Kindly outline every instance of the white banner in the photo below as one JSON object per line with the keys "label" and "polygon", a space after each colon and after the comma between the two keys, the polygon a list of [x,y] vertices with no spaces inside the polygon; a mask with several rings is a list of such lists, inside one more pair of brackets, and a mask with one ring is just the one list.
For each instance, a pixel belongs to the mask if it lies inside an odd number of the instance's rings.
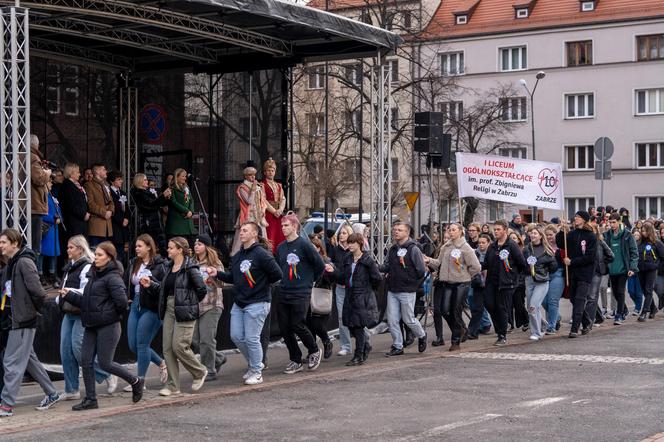
{"label": "white banner", "polygon": [[508,203],[560,210],[564,210],[564,197],[561,164],[490,155],[484,155],[456,152],[456,160],[459,197],[470,197],[507,202]]}

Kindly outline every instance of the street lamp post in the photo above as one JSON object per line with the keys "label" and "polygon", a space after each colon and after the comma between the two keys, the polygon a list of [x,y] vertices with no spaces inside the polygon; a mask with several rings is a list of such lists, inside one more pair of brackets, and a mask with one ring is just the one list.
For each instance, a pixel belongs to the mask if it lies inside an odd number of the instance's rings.
{"label": "street lamp post", "polygon": [[[532,146],[532,159],[536,161],[535,134],[534,105],[534,101],[533,98],[538,85],[539,81],[545,77],[546,73],[543,71],[539,71],[536,75],[536,81],[532,91],[528,87],[527,81],[524,79],[520,79],[520,84],[525,88],[529,95],[530,99],[531,126]],[[537,206],[532,206],[532,218],[531,222],[537,223]]]}

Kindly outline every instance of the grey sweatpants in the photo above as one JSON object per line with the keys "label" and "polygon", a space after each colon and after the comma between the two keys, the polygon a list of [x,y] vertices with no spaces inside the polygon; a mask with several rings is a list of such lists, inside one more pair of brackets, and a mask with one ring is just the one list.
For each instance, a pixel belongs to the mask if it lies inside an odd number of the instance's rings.
{"label": "grey sweatpants", "polygon": [[217,350],[217,345],[216,336],[218,328],[218,323],[223,311],[221,307],[216,307],[207,311],[200,316],[196,322],[191,347],[194,352],[200,354],[200,362],[207,368],[208,374],[216,375],[217,372],[216,367],[221,365],[224,357],[222,352]]}
{"label": "grey sweatpants", "polygon": [[4,387],[2,391],[2,402],[11,407],[15,406],[20,387],[26,370],[35,381],[38,382],[45,394],[48,395],[55,393],[56,389],[50,380],[43,366],[34,352],[33,345],[36,329],[32,328],[9,330],[8,338],[3,361],[4,371]]}

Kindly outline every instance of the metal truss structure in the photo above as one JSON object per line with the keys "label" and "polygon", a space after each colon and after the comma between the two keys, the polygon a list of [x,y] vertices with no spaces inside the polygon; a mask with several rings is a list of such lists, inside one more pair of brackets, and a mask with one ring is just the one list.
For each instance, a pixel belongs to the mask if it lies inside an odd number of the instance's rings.
{"label": "metal truss structure", "polygon": [[[135,214],[134,205],[130,190],[131,184],[131,180],[138,170],[138,89],[134,87],[126,87],[120,89],[119,105],[120,153],[120,169],[124,177],[124,189],[128,195],[129,213]],[[137,231],[137,216],[134,216],[130,227],[133,233]]]}
{"label": "metal truss structure", "polygon": [[0,11],[0,29],[2,36],[0,43],[0,53],[2,57],[2,65],[0,71],[0,148],[2,180],[2,228],[13,227],[22,233],[28,244],[31,244],[31,224],[30,127],[29,50],[28,10],[17,7],[2,7]]}
{"label": "metal truss structure", "polygon": [[391,65],[377,56],[378,65],[372,70],[371,79],[371,190],[372,212],[371,235],[371,247],[374,258],[381,264],[386,257],[391,243],[391,226],[392,222],[391,209],[392,194],[391,181],[391,101]]}

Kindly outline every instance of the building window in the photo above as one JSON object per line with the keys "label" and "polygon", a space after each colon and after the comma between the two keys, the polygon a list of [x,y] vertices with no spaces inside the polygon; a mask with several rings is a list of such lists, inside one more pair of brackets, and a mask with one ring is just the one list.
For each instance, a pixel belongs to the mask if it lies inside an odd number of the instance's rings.
{"label": "building window", "polygon": [[346,111],[345,114],[346,115],[345,122],[345,127],[347,131],[359,131],[361,127],[361,112],[358,110],[354,111]]}
{"label": "building window", "polygon": [[440,61],[441,75],[448,76],[461,75],[465,73],[464,60],[464,52],[453,52],[440,54]]}
{"label": "building window", "polygon": [[565,95],[566,108],[565,115],[565,119],[571,119],[594,118],[594,93],[585,93],[583,94],[571,94]]}
{"label": "building window", "polygon": [[582,1],[581,4],[581,11],[584,12],[589,12],[595,10],[595,1]]}
{"label": "building window", "polygon": [[441,221],[446,222],[456,222],[459,220],[458,215],[458,201],[455,199],[450,199],[448,200],[444,200],[440,202],[441,210]]}
{"label": "building window", "polygon": [[528,18],[529,14],[529,9],[527,8],[520,8],[516,9],[516,18],[519,19]]}
{"label": "building window", "polygon": [[411,11],[404,11],[403,14],[403,26],[405,30],[410,30],[412,26],[412,15]]}
{"label": "building window", "polygon": [[466,15],[457,15],[456,18],[456,24],[458,25],[462,25],[467,23],[468,21],[468,16]]}
{"label": "building window", "polygon": [[47,111],[51,114],[60,114],[60,78],[58,65],[51,65],[47,72],[46,79],[47,83],[46,92],[46,105]]}
{"label": "building window", "polygon": [[64,65],[62,75],[63,99],[64,97],[63,104],[65,114],[69,116],[79,116],[79,67],[71,65]]}
{"label": "building window", "polygon": [[489,221],[494,221],[502,219],[505,219],[504,203],[496,201],[490,200],[488,202],[488,215]]}
{"label": "building window", "polygon": [[309,136],[321,136],[324,134],[325,126],[325,118],[324,114],[307,114],[307,120],[308,124]]}
{"label": "building window", "polygon": [[501,71],[508,71],[523,70],[527,69],[527,50],[526,46],[518,46],[520,47],[500,48]]}
{"label": "building window", "polygon": [[656,219],[661,219],[664,215],[664,196],[645,196],[641,197],[636,197],[636,206],[638,219],[646,219],[652,217]]}
{"label": "building window", "polygon": [[645,89],[636,91],[636,114],[640,115],[659,114],[664,113],[664,88],[659,88],[655,89]]}
{"label": "building window", "polygon": [[527,159],[527,148],[500,148],[497,153],[501,156],[514,158]]}
{"label": "building window", "polygon": [[592,46],[592,41],[566,42],[567,58],[567,67],[588,65],[592,65],[593,61],[592,56],[593,51]]}
{"label": "building window", "polygon": [[356,86],[361,84],[363,72],[362,71],[362,63],[355,63],[357,64],[344,65],[344,79],[349,83]]}
{"label": "building window", "polygon": [[354,159],[347,160],[347,166],[345,170],[348,178],[352,183],[361,183],[361,161],[358,157]]}
{"label": "building window", "polygon": [[507,98],[501,99],[500,106],[501,104],[501,109],[502,120],[508,122],[518,122],[527,120],[527,101],[525,97],[518,97],[514,98]]}
{"label": "building window", "polygon": [[399,82],[399,64],[398,60],[391,60],[390,62],[391,82]]}
{"label": "building window", "polygon": [[[240,123],[242,132],[242,136],[249,139],[250,129],[250,119],[247,117],[240,118]],[[258,122],[257,117],[251,117],[251,137],[253,138],[258,137]]]}
{"label": "building window", "polygon": [[394,182],[398,182],[399,180],[399,163],[398,158],[391,158],[391,181]]}
{"label": "building window", "polygon": [[325,66],[318,66],[310,68],[308,75],[308,89],[320,89],[324,88],[325,70]]}
{"label": "building window", "polygon": [[446,124],[449,122],[453,123],[463,119],[463,101],[451,101],[449,102],[445,102],[439,103],[439,111],[444,114],[444,118],[443,123]]}
{"label": "building window", "polygon": [[580,210],[586,210],[590,207],[595,207],[595,197],[576,197],[574,198],[565,198],[565,201],[567,209],[567,213],[571,216]]}
{"label": "building window", "polygon": [[637,57],[638,61],[654,60],[659,59],[664,59],[664,34],[656,34],[658,35],[638,36],[637,39]]}
{"label": "building window", "polygon": [[372,20],[371,17],[370,12],[368,9],[364,8],[365,9],[362,9],[359,19],[360,21],[365,23],[368,24],[372,24]]}
{"label": "building window", "polygon": [[566,170],[594,170],[594,146],[590,145],[580,146],[565,146],[565,166]]}
{"label": "building window", "polygon": [[392,130],[396,130],[395,131],[399,129],[399,108],[397,107],[392,107],[390,113],[391,121],[390,123]]}
{"label": "building window", "polygon": [[659,143],[636,143],[636,154],[637,168],[664,168],[664,141]]}

